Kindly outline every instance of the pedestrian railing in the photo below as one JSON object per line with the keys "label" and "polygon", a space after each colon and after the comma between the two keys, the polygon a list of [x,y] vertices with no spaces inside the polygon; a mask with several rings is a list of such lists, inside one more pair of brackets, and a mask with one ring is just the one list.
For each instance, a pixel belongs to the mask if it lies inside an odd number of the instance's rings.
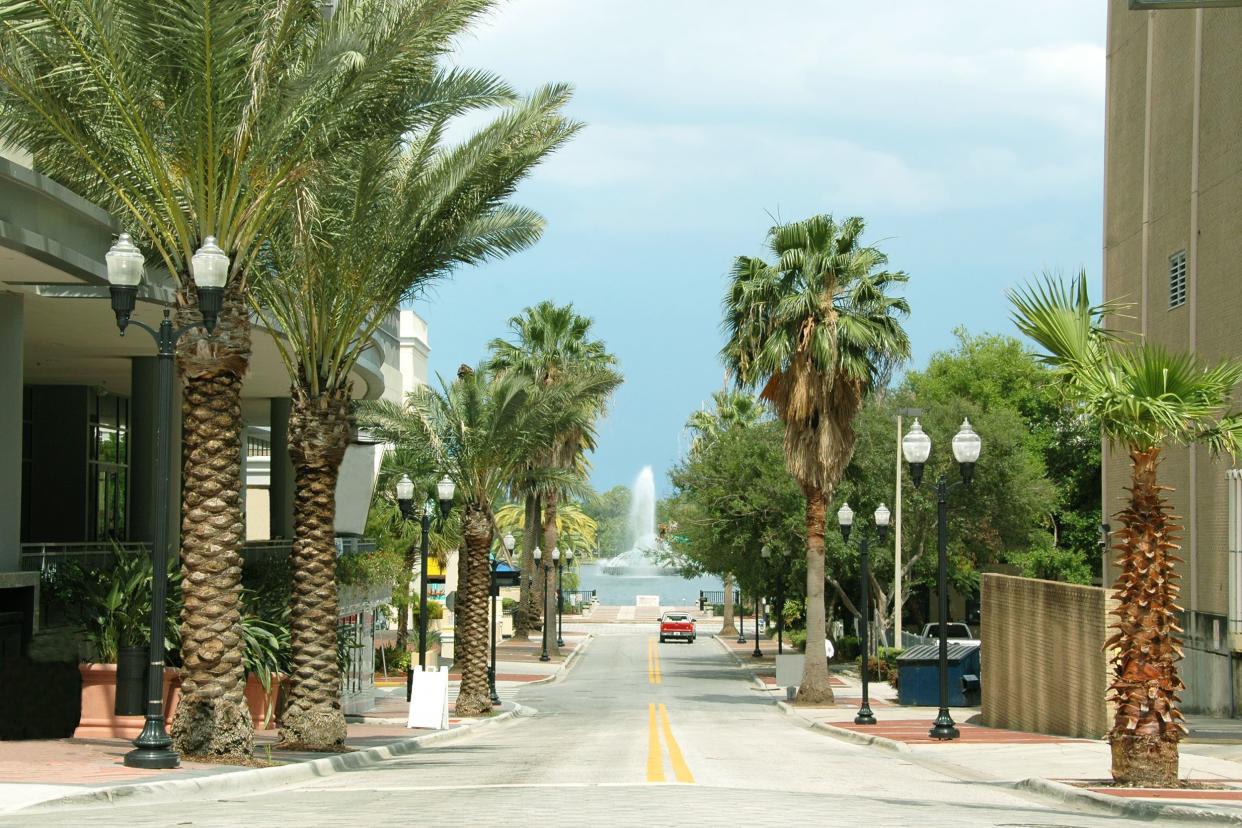
{"label": "pedestrian railing", "polygon": [[596,590],[564,590],[562,594],[565,605],[572,607],[584,605],[593,602],[596,598]]}
{"label": "pedestrian railing", "polygon": [[[699,611],[705,611],[710,606],[721,604],[725,603],[725,590],[700,591],[699,596]],[[741,599],[740,594],[740,590],[734,590],[734,602],[735,606],[740,604]]]}

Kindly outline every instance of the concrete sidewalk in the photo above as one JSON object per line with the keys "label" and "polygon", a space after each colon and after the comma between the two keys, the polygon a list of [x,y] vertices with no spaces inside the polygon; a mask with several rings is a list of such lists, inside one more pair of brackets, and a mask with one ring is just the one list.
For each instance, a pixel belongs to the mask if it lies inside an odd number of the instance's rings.
{"label": "concrete sidewalk", "polygon": [[[197,790],[204,784],[259,789],[261,776],[276,767],[313,763],[317,775],[334,772],[333,754],[294,752],[275,749],[277,729],[255,732],[254,766],[186,761],[175,770],[153,771],[124,767],[123,756],[133,747],[129,741],[117,739],[87,740],[70,739],[0,742],[0,813],[15,811],[52,800],[85,795],[122,796],[155,783],[167,794],[167,782],[184,783],[187,790]],[[366,753],[407,752],[433,736],[435,740],[514,715],[520,710],[511,697],[522,685],[553,680],[569,667],[590,637],[579,635],[567,639],[563,657],[555,661],[529,663],[521,652],[508,653],[498,648],[497,690],[502,702],[492,718],[464,719],[453,716],[453,705],[459,685],[459,676],[450,672],[450,718],[447,732],[406,727],[405,677],[377,678],[376,707],[362,715],[348,717],[347,752],[334,757],[346,760]],[[289,784],[287,774],[271,778],[271,784]]]}

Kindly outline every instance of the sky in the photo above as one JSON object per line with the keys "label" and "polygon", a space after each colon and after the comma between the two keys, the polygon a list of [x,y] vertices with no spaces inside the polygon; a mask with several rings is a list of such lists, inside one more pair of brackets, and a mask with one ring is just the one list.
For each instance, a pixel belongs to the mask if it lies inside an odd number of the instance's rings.
{"label": "sky", "polygon": [[645,464],[653,466],[661,493],[668,491],[667,471],[687,446],[683,424],[722,384],[720,304],[733,257],[760,254],[769,226],[821,212],[867,219],[866,240],[888,252],[891,267],[907,271],[914,369],[954,342],[953,328],[1012,333],[1004,292],[1044,270],[1070,274],[1082,269],[1098,284],[1101,256],[1106,3],[1077,0],[916,2],[908,0],[754,2],[750,0],[509,0],[462,40],[453,62],[494,71],[523,92],[550,82],[569,82],[576,92],[568,114],[586,124],[581,133],[523,184],[514,200],[544,214],[548,228],[538,245],[507,260],[459,272],[414,305],[430,322],[431,371],[450,378],[460,363],[477,363],[491,338],[505,334],[507,318],[544,299],[573,303],[617,356],[626,378],[601,425],[591,480],[597,490],[630,483]]}

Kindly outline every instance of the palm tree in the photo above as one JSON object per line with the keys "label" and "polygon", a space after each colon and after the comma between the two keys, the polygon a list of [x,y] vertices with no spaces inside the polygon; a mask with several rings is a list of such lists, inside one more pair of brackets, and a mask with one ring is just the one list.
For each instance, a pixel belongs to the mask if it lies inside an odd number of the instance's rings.
{"label": "palm tree", "polygon": [[381,401],[361,404],[358,420],[378,437],[396,446],[412,443],[425,444],[436,458],[436,464],[456,483],[461,512],[463,547],[459,560],[455,655],[462,677],[456,708],[458,716],[479,716],[491,711],[487,674],[487,604],[490,580],[489,556],[495,532],[494,508],[518,469],[531,454],[548,445],[558,435],[584,422],[574,401],[585,395],[604,393],[612,379],[601,372],[553,388],[541,389],[524,376],[513,374],[493,375],[484,367],[475,369],[462,365],[453,384],[440,379],[440,391],[424,385],[409,395],[404,407]]}
{"label": "palm tree", "polygon": [[1016,326],[1048,352],[1042,357],[1055,371],[1054,387],[1085,414],[1096,418],[1109,442],[1128,451],[1133,468],[1128,504],[1118,515],[1122,528],[1113,533],[1120,569],[1114,588],[1116,631],[1105,646],[1113,652],[1110,700],[1116,710],[1110,734],[1113,779],[1125,784],[1160,787],[1178,782],[1178,743],[1187,730],[1178,705],[1182,684],[1176,664],[1183,657],[1177,620],[1177,532],[1183,528],[1169,511],[1157,473],[1163,445],[1205,445],[1214,454],[1237,454],[1242,446],[1242,414],[1230,410],[1232,391],[1242,379],[1242,362],[1224,361],[1212,367],[1191,354],[1172,353],[1157,344],[1127,341],[1104,326],[1117,305],[1091,305],[1083,273],[1068,287],[1051,279],[1010,294]]}
{"label": "palm tree", "polygon": [[771,227],[767,242],[776,262],[745,256],[736,258],[724,303],[724,325],[728,340],[721,354],[740,387],[761,389],[760,394],[786,426],[784,442],[787,469],[802,488],[806,501],[807,551],[807,635],[805,668],[797,699],[800,703],[819,704],[833,700],[827,668],[824,590],[824,546],[825,510],[852,455],[856,436],[852,423],[867,394],[885,385],[893,367],[910,357],[910,343],[899,321],[910,313],[905,299],[889,296],[886,291],[907,281],[905,273],[886,270],[887,258],[878,248],[861,244],[864,221],[856,216],[838,224],[829,215],[817,215],[805,220]]}
{"label": "palm tree", "polygon": [[424,103],[423,109],[442,113],[422,134],[368,144],[323,175],[312,177],[289,222],[268,249],[251,292],[256,311],[284,334],[274,341],[293,383],[289,444],[295,475],[291,671],[287,703],[281,716],[281,742],[302,749],[336,749],[345,742],[346,726],[339,702],[340,688],[337,654],[334,521],[336,481],[353,426],[351,371],[364,352],[373,346],[376,329],[402,301],[460,267],[507,255],[532,245],[542,234],[543,221],[536,213],[505,203],[520,180],[578,129],[560,113],[570,94],[564,86],[549,87],[507,111],[458,147],[443,147],[443,132],[447,119],[489,98],[495,85],[481,78],[478,86],[428,90],[444,97]]}
{"label": "palm tree", "polygon": [[240,552],[244,537],[240,474],[241,386],[250,358],[251,334],[245,296],[254,259],[288,209],[302,180],[351,142],[402,134],[427,118],[418,108],[428,85],[472,82],[476,73],[442,71],[437,63],[463,28],[490,7],[490,0],[341,0],[327,16],[319,0],[205,4],[143,0],[48,0],[0,5],[0,141],[30,150],[40,171],[110,211],[163,266],[176,289],[178,323],[186,327],[199,321],[187,266],[194,250],[210,235],[232,256],[232,271],[215,336],[196,330],[178,341],[178,365],[183,388],[183,518],[181,542],[185,607],[182,626],[183,696],[172,727],[176,749],[189,754],[250,754],[253,731],[245,705],[240,623]]}
{"label": "palm tree", "polygon": [[[535,479],[540,468],[569,471],[576,468],[584,477],[586,466],[584,453],[594,447],[594,436],[590,424],[602,411],[608,397],[623,380],[615,370],[616,360],[602,341],[591,337],[592,320],[575,312],[572,304],[559,306],[550,301],[544,301],[511,318],[508,323],[515,340],[494,339],[489,345],[492,354],[488,366],[495,372],[521,374],[542,388],[548,388],[568,382],[578,373],[603,371],[614,376],[614,382],[601,396],[576,401],[583,409],[585,427],[567,432],[531,457],[515,480],[514,493],[524,499],[526,516],[521,566],[526,571],[534,571],[533,549],[539,542],[539,516],[542,512],[542,541],[545,551],[556,549],[558,541],[556,514],[562,487],[540,487]],[[539,590],[534,590],[529,583],[522,584],[525,591],[520,597],[522,636],[527,635],[529,629],[541,614],[547,617],[554,611],[555,589],[550,568]],[[549,651],[557,650],[553,642]]]}
{"label": "palm tree", "polygon": [[[744,428],[758,423],[763,415],[762,403],[754,395],[726,388],[712,394],[713,410],[702,409],[691,414],[685,426],[693,435],[690,451],[692,456],[704,450],[722,434],[732,428]],[[723,600],[723,614],[721,636],[733,636],[738,632],[734,624],[733,573],[727,572],[722,574]]]}

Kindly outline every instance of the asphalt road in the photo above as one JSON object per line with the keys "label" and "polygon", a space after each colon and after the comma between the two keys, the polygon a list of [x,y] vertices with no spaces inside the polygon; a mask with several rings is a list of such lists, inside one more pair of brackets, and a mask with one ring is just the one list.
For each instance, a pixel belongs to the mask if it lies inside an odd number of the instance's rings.
{"label": "asphalt road", "polygon": [[373,769],[335,774],[305,785],[238,798],[95,806],[88,810],[17,814],[0,820],[0,825],[44,826],[324,826],[333,825],[570,826],[810,825],[821,826],[1006,826],[1010,827],[1151,825],[1083,813],[993,786],[951,778],[883,751],[849,744],[799,727],[756,691],[715,641],[702,637],[694,644],[657,644],[646,629],[603,629],[564,681],[520,690],[517,700],[537,713]]}

